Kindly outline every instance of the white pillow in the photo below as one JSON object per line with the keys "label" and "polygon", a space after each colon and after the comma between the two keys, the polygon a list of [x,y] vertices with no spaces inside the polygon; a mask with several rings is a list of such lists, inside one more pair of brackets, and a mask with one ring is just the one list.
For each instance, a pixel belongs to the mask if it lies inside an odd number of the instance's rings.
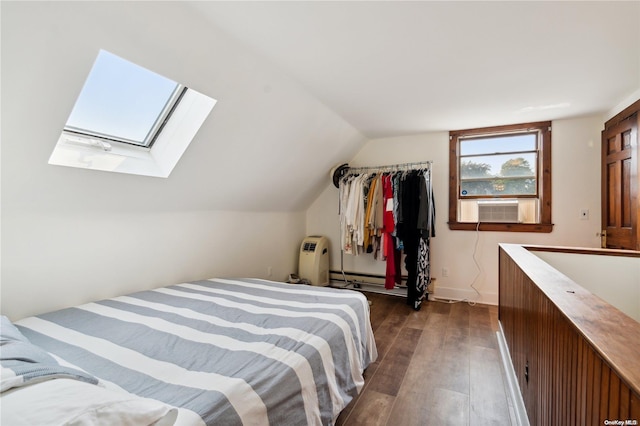
{"label": "white pillow", "polygon": [[76,426],[147,425],[162,426],[174,425],[178,414],[178,410],[153,399],[143,398],[123,392],[114,391],[95,385],[71,379],[56,379],[13,389],[2,393],[0,399],[1,411],[0,423],[15,426],[25,426],[50,424]]}

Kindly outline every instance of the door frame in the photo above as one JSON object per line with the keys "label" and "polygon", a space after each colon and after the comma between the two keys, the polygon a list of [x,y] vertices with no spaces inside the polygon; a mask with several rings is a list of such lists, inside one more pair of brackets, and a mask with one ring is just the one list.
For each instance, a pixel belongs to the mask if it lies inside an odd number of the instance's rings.
{"label": "door frame", "polygon": [[613,117],[609,120],[605,122],[605,128],[602,132],[601,145],[601,196],[602,242],[601,246],[606,249],[606,231],[608,223],[608,200],[607,169],[608,137],[611,135],[611,131],[625,125],[626,119],[635,121],[628,124],[636,130],[632,132],[631,149],[631,162],[630,179],[629,186],[631,207],[630,205],[631,225],[630,246],[623,249],[640,250],[640,169],[638,155],[638,151],[640,124],[640,99]]}

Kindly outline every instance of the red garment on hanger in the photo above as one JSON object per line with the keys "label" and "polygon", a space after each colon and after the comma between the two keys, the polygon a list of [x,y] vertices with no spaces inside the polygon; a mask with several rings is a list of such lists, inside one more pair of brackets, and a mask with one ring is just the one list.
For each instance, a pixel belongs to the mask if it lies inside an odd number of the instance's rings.
{"label": "red garment on hanger", "polygon": [[395,285],[396,266],[395,263],[395,245],[394,238],[391,234],[395,228],[395,224],[393,214],[394,207],[393,188],[391,176],[387,175],[383,175],[381,179],[383,186],[383,204],[384,208],[383,219],[383,252],[386,258],[385,289],[393,289]]}

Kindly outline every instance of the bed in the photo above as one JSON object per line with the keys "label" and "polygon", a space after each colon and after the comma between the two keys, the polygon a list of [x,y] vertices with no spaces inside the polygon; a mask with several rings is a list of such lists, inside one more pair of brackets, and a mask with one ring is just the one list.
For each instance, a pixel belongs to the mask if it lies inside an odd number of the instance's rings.
{"label": "bed", "polygon": [[[7,407],[20,418],[20,410],[44,395],[109,392],[107,396],[95,396],[97,406],[106,401],[125,399],[123,413],[101,412],[92,405],[90,423],[100,423],[96,419],[126,416],[129,410],[139,414],[147,410],[134,405],[138,403],[150,410],[149,424],[218,425],[331,425],[345,406],[357,395],[364,383],[363,371],[378,357],[370,323],[368,300],[360,293],[348,290],[287,284],[257,279],[211,279],[140,292],[23,319],[13,323],[18,344],[46,352],[65,373],[55,372],[47,377],[33,378],[6,361],[11,351],[4,349],[12,324],[3,327],[2,374],[2,421],[7,420]],[[4,386],[11,379],[19,385]],[[49,404],[63,407],[59,401]],[[82,389],[67,390],[69,386]]]}

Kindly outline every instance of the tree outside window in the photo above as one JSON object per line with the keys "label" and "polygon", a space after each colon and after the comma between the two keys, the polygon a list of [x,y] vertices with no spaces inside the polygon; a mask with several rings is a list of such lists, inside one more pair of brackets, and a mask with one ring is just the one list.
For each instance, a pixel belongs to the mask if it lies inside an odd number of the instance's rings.
{"label": "tree outside window", "polygon": [[[552,228],[550,202],[550,147],[551,141],[550,122],[543,122],[479,129],[475,129],[450,132],[450,210],[449,224],[451,229],[481,229],[483,226],[492,230],[513,230],[537,232],[550,232]],[[509,201],[536,210],[534,215],[528,215],[536,218],[526,223],[477,225],[477,215],[469,214],[478,203],[499,200]]]}

